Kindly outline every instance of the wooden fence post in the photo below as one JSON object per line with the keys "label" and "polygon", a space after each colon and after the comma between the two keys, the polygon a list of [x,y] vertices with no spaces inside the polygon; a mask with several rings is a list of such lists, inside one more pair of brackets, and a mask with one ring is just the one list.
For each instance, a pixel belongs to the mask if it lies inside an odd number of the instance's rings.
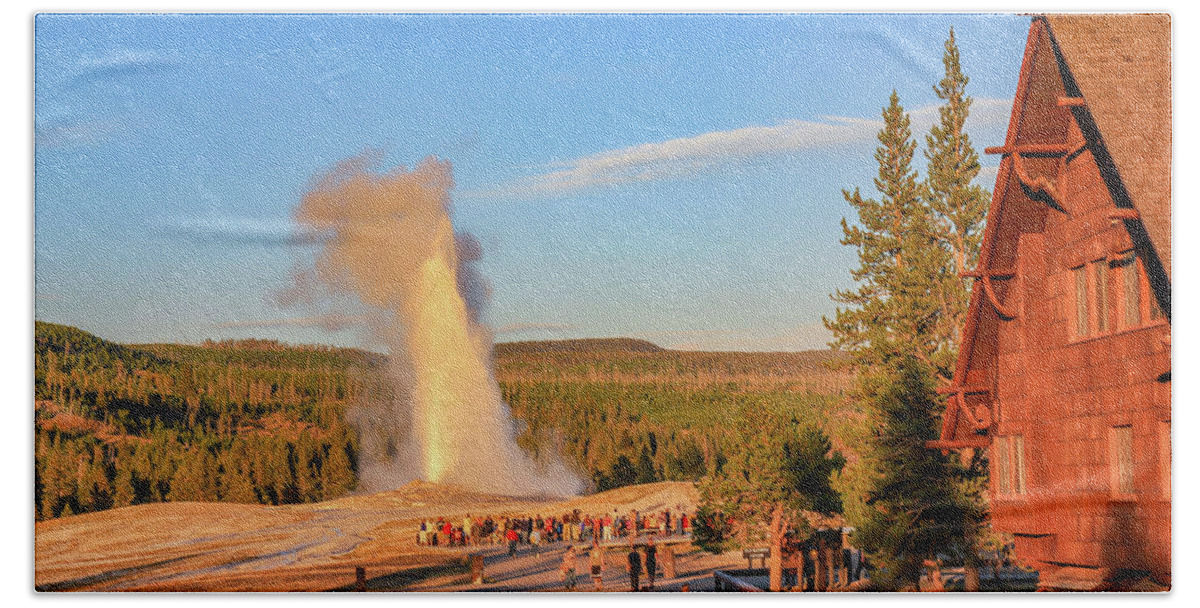
{"label": "wooden fence post", "polygon": [[470,568],[471,580],[473,585],[482,585],[484,576],[484,559],[482,554],[472,554],[470,557]]}
{"label": "wooden fence post", "polygon": [[816,590],[823,592],[828,590],[830,581],[829,578],[829,560],[826,539],[819,536],[817,551],[817,560],[815,576],[816,580]]}
{"label": "wooden fence post", "polygon": [[670,545],[664,544],[660,550],[661,560],[664,573],[664,578],[668,579],[672,579],[676,577],[676,564],[674,551]]}
{"label": "wooden fence post", "polygon": [[365,567],[356,567],[356,591],[361,592],[365,592],[367,588]]}

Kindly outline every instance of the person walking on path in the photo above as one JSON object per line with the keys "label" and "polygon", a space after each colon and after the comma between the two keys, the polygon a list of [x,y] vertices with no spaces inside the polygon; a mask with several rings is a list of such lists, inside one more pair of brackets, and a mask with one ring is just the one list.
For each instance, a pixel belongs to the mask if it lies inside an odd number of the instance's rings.
{"label": "person walking on path", "polygon": [[506,533],[506,539],[508,542],[508,553],[509,557],[515,557],[516,553],[517,543],[519,539],[519,535],[514,528],[509,528]]}
{"label": "person walking on path", "polygon": [[541,530],[535,527],[530,531],[529,542],[531,546],[533,555],[538,555],[539,553],[541,542]]}
{"label": "person walking on path", "polygon": [[592,546],[589,558],[591,573],[595,590],[600,591],[602,588],[602,572],[604,565],[604,555],[603,550],[600,545],[600,537],[594,537]]}
{"label": "person walking on path", "polygon": [[654,542],[654,538],[650,536],[645,551],[645,560],[646,576],[648,583],[648,589],[652,591],[654,587],[657,566],[656,557],[657,550]]}
{"label": "person walking on path", "polygon": [[641,557],[636,547],[631,540],[630,545],[630,550],[627,556],[627,568],[629,575],[632,592],[639,592],[639,581],[642,569]]}
{"label": "person walking on path", "polygon": [[570,545],[564,555],[561,568],[564,581],[567,591],[574,591],[576,580],[577,559],[575,545]]}

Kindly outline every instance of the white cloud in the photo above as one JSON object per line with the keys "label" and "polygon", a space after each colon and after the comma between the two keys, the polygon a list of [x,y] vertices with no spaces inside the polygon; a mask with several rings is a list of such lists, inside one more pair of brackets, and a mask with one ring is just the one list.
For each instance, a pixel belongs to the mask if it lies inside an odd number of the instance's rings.
{"label": "white cloud", "polygon": [[223,217],[187,218],[172,218],[159,224],[162,229],[199,240],[226,243],[283,244],[307,244],[314,243],[326,238],[326,234],[298,224],[289,219]]}
{"label": "white cloud", "polygon": [[[833,116],[825,116],[819,121],[788,120],[774,126],[752,126],[732,130],[708,132],[696,136],[643,144],[601,152],[553,165],[550,170],[489,189],[463,193],[469,196],[502,198],[551,197],[591,188],[656,180],[676,179],[725,164],[778,154],[835,147],[841,145],[872,145],[883,120]],[[975,129],[1007,122],[1011,100],[975,99],[968,128]],[[927,106],[911,112],[913,136],[920,138],[938,118],[938,106]]]}

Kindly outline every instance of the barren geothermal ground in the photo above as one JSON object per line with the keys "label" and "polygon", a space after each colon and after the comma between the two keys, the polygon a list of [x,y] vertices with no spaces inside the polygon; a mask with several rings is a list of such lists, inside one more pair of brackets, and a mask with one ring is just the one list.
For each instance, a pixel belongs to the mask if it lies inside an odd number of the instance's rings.
{"label": "barren geothermal ground", "polygon": [[[513,559],[500,547],[430,548],[416,546],[417,522],[428,517],[460,517],[467,515],[559,514],[577,508],[586,513],[638,510],[696,509],[697,493],[692,483],[668,482],[626,487],[585,497],[543,500],[479,494],[451,486],[414,482],[396,490],[312,504],[274,507],[220,503],[155,503],[38,522],[35,541],[35,586],[44,591],[315,591],[353,589],[356,567],[365,567],[369,590],[562,590],[558,567],[567,543],[549,547],[536,556],[526,547]],[[711,585],[711,568],[741,564],[741,555],[712,556],[694,550],[680,555],[677,578],[664,582],[658,588],[677,589],[686,583],[696,591]],[[610,557],[605,570],[604,590],[628,591],[621,552]],[[485,555],[485,585],[469,586],[464,556],[477,551]],[[581,553],[579,590],[591,590],[591,580],[585,581],[586,555]]]}

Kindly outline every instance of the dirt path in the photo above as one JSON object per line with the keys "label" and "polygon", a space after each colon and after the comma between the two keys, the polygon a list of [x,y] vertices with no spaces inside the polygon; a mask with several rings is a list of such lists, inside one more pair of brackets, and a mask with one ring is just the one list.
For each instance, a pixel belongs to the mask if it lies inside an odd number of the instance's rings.
{"label": "dirt path", "polygon": [[[469,574],[459,573],[429,579],[407,588],[412,591],[476,591],[491,592],[524,591],[557,592],[568,590],[560,569],[563,556],[567,550],[568,543],[555,543],[536,552],[525,546],[511,559],[503,547],[490,547],[480,552],[484,554],[484,585],[473,585],[468,582]],[[712,569],[738,567],[743,561],[739,552],[715,556],[690,548],[676,556],[676,577],[664,580],[661,565],[654,591],[680,591],[685,584],[692,591],[711,591],[713,587]],[[609,592],[631,592],[630,580],[625,568],[627,545],[616,542],[610,549],[602,573],[602,586],[598,591]],[[590,573],[585,544],[578,544],[577,572],[575,592],[596,592]],[[645,576],[641,580],[642,590],[648,590]],[[386,590],[381,587],[372,590]]]}

